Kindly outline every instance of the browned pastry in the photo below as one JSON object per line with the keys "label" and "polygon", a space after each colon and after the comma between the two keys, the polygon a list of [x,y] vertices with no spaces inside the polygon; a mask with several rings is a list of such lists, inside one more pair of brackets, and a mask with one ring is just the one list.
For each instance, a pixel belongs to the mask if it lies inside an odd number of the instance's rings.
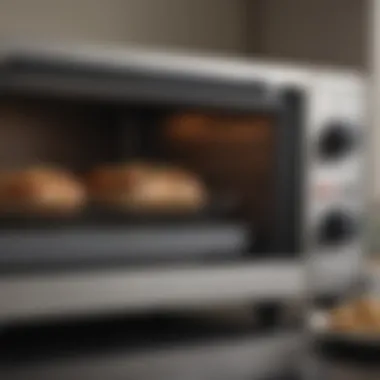
{"label": "browned pastry", "polygon": [[273,121],[269,116],[262,114],[236,114],[191,112],[173,115],[167,119],[163,129],[163,135],[169,155],[179,158],[186,166],[206,179],[209,185],[215,193],[226,194],[231,198],[235,199],[239,208],[238,212],[261,226],[265,230],[271,228],[274,203],[273,182],[273,173],[276,163],[276,133]]}
{"label": "browned pastry", "polygon": [[79,210],[86,203],[86,195],[84,187],[71,173],[59,168],[47,167],[35,167],[27,169],[7,172],[0,175],[0,211],[14,213],[53,214],[70,214]]}
{"label": "browned pastry", "polygon": [[204,206],[206,199],[206,193],[204,188],[197,178],[183,170],[166,166],[150,165],[138,163],[117,166],[101,167],[92,171],[88,177],[88,189],[92,199],[99,203],[126,210],[141,211],[174,211],[197,210]]}
{"label": "browned pastry", "polygon": [[165,135],[170,141],[185,144],[212,142],[233,144],[234,143],[254,143],[259,144],[266,143],[273,132],[270,126],[271,124],[268,118],[256,116],[233,116],[183,113],[173,116],[167,120],[165,127]]}
{"label": "browned pastry", "polygon": [[329,318],[329,325],[331,329],[335,331],[344,332],[351,331],[358,327],[356,322],[354,310],[350,306],[345,306],[337,309],[333,310]]}
{"label": "browned pastry", "polygon": [[107,199],[111,202],[113,197],[115,202],[127,194],[125,193],[132,187],[144,179],[150,171],[150,167],[141,163],[135,163],[133,164],[115,165],[101,166],[91,171],[87,177],[87,184],[90,195],[94,199],[103,201]]}
{"label": "browned pastry", "polygon": [[380,329],[380,304],[378,300],[366,297],[358,300],[351,306],[355,311],[355,317],[358,325],[363,328],[370,329]]}
{"label": "browned pastry", "polygon": [[376,333],[380,332],[380,300],[365,297],[355,301],[352,303],[338,308],[332,311],[329,318],[329,326],[333,331],[348,332],[355,332]]}
{"label": "browned pastry", "polygon": [[169,118],[166,123],[165,128],[165,134],[168,139],[172,141],[178,141],[184,143],[188,142],[192,143],[197,142],[203,142],[209,139],[213,126],[212,124],[213,120],[206,115],[200,114],[181,114],[175,115]]}

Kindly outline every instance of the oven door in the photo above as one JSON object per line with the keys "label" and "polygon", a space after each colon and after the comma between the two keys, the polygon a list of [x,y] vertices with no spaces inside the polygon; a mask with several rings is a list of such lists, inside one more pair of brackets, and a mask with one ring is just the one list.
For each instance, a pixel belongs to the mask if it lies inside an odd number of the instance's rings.
{"label": "oven door", "polygon": [[0,226],[0,271],[8,272],[74,269],[79,268],[144,265],[173,262],[215,262],[273,257],[296,258],[301,254],[302,177],[301,134],[303,129],[302,106],[302,93],[294,88],[273,88],[266,85],[265,78],[244,81],[228,78],[194,75],[155,70],[146,70],[130,65],[115,67],[105,64],[87,63],[22,54],[6,60],[2,67],[0,120],[2,125],[0,143],[2,167],[8,171],[32,166],[36,163],[53,163],[75,172],[78,178],[83,178],[92,168],[105,163],[117,166],[129,161],[143,160],[183,168],[194,174],[207,190],[207,204],[190,215],[138,215],[127,212],[110,216],[109,212],[91,210],[91,199],[79,216],[72,218],[36,218],[18,213],[2,215]]}

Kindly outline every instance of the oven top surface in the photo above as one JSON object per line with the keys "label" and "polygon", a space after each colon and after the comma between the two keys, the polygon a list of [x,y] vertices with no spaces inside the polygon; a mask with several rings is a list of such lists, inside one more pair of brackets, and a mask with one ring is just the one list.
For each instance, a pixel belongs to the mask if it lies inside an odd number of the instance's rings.
{"label": "oven top surface", "polygon": [[274,84],[304,84],[310,80],[310,75],[314,76],[315,74],[332,76],[336,78],[347,78],[351,81],[362,82],[364,77],[363,73],[346,69],[312,65],[301,65],[288,61],[268,61],[258,57],[248,58],[225,56],[216,56],[198,52],[190,53],[179,50],[161,50],[131,46],[126,47],[93,45],[88,44],[82,45],[66,43],[38,43],[34,42],[25,44],[13,43],[0,45],[0,56],[3,62],[15,59],[30,59],[49,60],[53,59],[74,64],[101,65],[116,69],[135,68],[151,71],[169,72],[178,74],[209,78],[217,78],[237,82],[245,82],[249,80],[265,79]]}

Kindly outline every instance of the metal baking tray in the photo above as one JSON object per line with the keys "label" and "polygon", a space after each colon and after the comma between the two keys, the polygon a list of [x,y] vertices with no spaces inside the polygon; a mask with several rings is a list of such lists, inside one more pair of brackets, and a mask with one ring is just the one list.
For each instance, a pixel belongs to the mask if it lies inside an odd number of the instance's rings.
{"label": "metal baking tray", "polygon": [[18,51],[4,51],[0,61],[0,72],[2,79],[0,86],[4,94],[29,94],[46,96],[68,97],[98,99],[114,101],[127,100],[135,102],[144,101],[159,104],[176,104],[198,106],[220,107],[245,110],[273,108],[273,99],[270,92],[265,84],[257,78],[244,80],[228,79],[223,76],[201,75],[196,71],[192,73],[178,72],[159,69],[151,66],[151,59],[145,59],[137,65],[132,55],[128,61],[129,53],[127,49],[116,59],[109,59],[113,56],[107,54],[107,59],[93,59],[82,54],[83,48],[79,55],[72,51],[65,54],[58,51],[31,51],[27,49],[18,49]]}
{"label": "metal baking tray", "polygon": [[133,220],[127,218],[121,223],[84,223],[64,221],[34,220],[28,220],[21,223],[9,222],[6,227],[0,228],[0,272],[10,272],[20,270],[33,270],[75,268],[94,266],[109,266],[151,264],[166,262],[200,261],[232,259],[236,259],[248,250],[252,235],[247,225],[242,222],[203,218],[170,220],[165,221]]}

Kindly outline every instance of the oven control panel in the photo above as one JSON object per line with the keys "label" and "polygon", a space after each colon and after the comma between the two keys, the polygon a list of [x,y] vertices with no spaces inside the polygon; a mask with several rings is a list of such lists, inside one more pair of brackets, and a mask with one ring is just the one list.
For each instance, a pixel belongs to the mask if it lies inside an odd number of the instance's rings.
{"label": "oven control panel", "polygon": [[317,143],[318,158],[326,163],[335,163],[340,160],[344,159],[354,152],[355,148],[358,147],[358,134],[354,127],[343,121],[336,121],[326,126],[319,136],[319,140]]}
{"label": "oven control panel", "polygon": [[309,262],[312,289],[317,289],[323,293],[325,289],[340,289],[344,286],[349,286],[360,273],[361,260],[363,256],[363,242],[361,218],[364,211],[366,192],[366,184],[365,163],[366,159],[365,134],[366,97],[364,83],[361,78],[353,76],[320,74],[311,88],[308,118],[309,132],[307,144],[307,192],[306,210],[307,230],[306,235],[307,258]]}
{"label": "oven control panel", "polygon": [[348,242],[356,237],[358,232],[357,227],[358,222],[355,216],[343,210],[332,210],[327,212],[325,216],[321,218],[320,224],[316,233],[316,241],[319,246],[326,247],[337,247]]}

